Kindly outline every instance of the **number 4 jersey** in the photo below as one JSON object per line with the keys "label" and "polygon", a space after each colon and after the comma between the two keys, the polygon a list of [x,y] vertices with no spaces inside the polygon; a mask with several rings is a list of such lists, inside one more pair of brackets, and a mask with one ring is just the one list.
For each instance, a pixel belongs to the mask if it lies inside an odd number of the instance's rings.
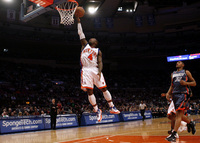
{"label": "number 4 jersey", "polygon": [[83,50],[82,49],[80,60],[81,60],[81,64],[82,68],[91,68],[96,67],[96,69],[98,65],[97,62],[97,58],[99,50],[99,48],[91,48],[91,47],[88,43]]}
{"label": "number 4 jersey", "polygon": [[100,89],[106,87],[106,83],[102,72],[101,74],[101,78],[99,79],[98,71],[98,67],[97,58],[99,50],[98,48],[91,48],[89,44],[87,44],[83,50],[82,50],[80,59],[82,68],[81,71],[81,89],[85,91],[87,90],[85,89],[93,89],[94,85],[95,85]]}

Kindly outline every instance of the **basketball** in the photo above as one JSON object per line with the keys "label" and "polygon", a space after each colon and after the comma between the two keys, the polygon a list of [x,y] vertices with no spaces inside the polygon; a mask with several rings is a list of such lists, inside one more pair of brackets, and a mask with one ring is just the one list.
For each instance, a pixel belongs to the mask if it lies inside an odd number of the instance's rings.
{"label": "basketball", "polygon": [[75,14],[75,17],[83,17],[85,13],[85,10],[81,7],[77,7]]}

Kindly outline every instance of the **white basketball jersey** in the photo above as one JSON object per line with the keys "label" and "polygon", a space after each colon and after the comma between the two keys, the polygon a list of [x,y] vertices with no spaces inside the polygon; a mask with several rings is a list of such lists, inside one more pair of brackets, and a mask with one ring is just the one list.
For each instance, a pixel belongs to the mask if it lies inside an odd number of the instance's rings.
{"label": "white basketball jersey", "polygon": [[82,50],[80,59],[81,61],[82,68],[89,67],[96,67],[98,66],[97,59],[99,48],[91,48],[91,47],[88,43],[83,50]]}

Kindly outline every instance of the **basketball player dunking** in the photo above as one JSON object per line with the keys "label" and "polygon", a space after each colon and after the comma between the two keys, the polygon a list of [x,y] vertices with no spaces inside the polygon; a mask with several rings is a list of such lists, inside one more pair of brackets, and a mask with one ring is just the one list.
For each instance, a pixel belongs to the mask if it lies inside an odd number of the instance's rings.
{"label": "basketball player dunking", "polygon": [[103,67],[102,58],[102,52],[97,48],[98,42],[95,38],[91,38],[88,43],[83,32],[80,20],[80,18],[76,18],[78,27],[78,34],[79,34],[82,47],[81,50],[81,54],[80,59],[82,68],[81,73],[81,89],[85,91],[87,91],[89,101],[97,115],[97,119],[99,123],[102,119],[102,111],[99,109],[98,108],[96,101],[96,99],[93,93],[93,88],[95,84],[101,91],[102,91],[104,96],[108,103],[110,108],[110,113],[115,114],[119,114],[120,112],[121,111],[117,110],[112,101],[112,98],[110,93],[107,89],[107,87],[102,71]]}
{"label": "basketball player dunking", "polygon": [[196,86],[196,82],[192,76],[192,75],[188,70],[184,70],[184,64],[182,61],[178,61],[176,64],[177,71],[174,71],[171,75],[171,85],[166,95],[167,100],[170,100],[170,95],[172,95],[172,99],[174,104],[176,113],[174,129],[171,135],[166,138],[166,140],[174,142],[176,142],[177,131],[181,124],[181,121],[185,121],[187,124],[188,130],[189,132],[191,128],[192,130],[192,134],[195,134],[196,131],[195,126],[195,122],[194,122],[187,118],[184,114],[184,110],[186,109],[187,97],[189,93],[188,86]]}

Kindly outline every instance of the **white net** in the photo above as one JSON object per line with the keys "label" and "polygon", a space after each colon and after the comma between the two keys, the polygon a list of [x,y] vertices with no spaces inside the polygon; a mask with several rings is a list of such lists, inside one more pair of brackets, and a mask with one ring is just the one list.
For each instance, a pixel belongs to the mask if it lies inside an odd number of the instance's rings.
{"label": "white net", "polygon": [[60,19],[61,19],[60,23],[66,25],[70,25],[74,24],[74,19],[73,17],[77,7],[78,7],[78,3],[74,0],[67,0],[67,1],[63,3],[58,5],[57,7],[56,5],[56,8],[58,11],[60,15]]}

